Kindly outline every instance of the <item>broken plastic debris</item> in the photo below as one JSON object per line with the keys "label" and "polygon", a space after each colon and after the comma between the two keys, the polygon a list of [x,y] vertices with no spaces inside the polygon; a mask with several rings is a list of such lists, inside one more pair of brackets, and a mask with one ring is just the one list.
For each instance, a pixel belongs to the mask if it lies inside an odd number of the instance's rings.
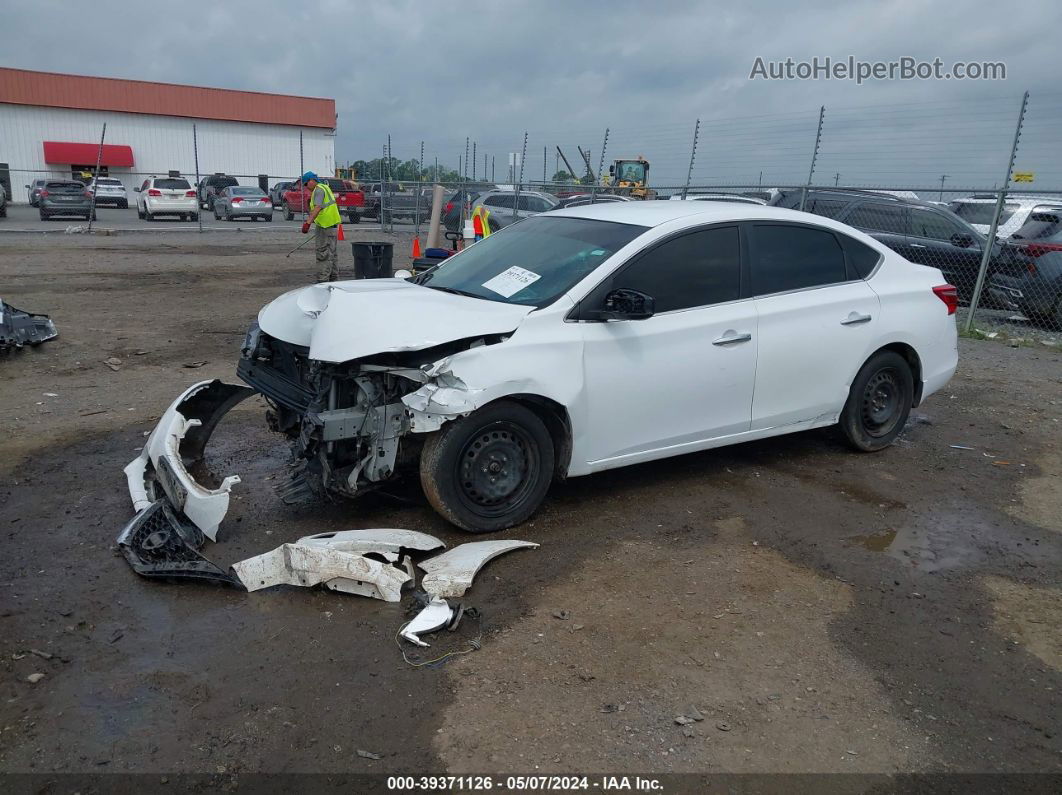
{"label": "broken plastic debris", "polygon": [[497,556],[516,549],[539,547],[537,543],[514,540],[497,540],[466,543],[418,564],[426,573],[421,582],[421,587],[432,596],[446,598],[455,598],[463,595],[482,566]]}
{"label": "broken plastic debris", "polygon": [[283,584],[307,587],[323,584],[329,589],[381,599],[390,602],[400,602],[402,586],[410,580],[408,572],[395,566],[360,555],[320,546],[295,543],[282,545],[272,551],[235,563],[232,568],[249,592]]}
{"label": "broken plastic debris", "polygon": [[445,543],[435,537],[416,531],[401,529],[358,529],[317,534],[300,538],[296,543],[305,545],[324,546],[335,550],[352,553],[376,552],[396,554],[403,549],[427,551],[446,547]]}
{"label": "broken plastic debris", "polygon": [[428,643],[420,640],[419,635],[434,632],[446,626],[454,616],[454,611],[443,598],[433,597],[426,607],[403,628],[400,633],[403,638],[421,647],[429,647]]}
{"label": "broken plastic debris", "polygon": [[17,349],[27,345],[35,346],[56,337],[58,332],[48,315],[30,313],[16,308],[0,299],[0,352]]}

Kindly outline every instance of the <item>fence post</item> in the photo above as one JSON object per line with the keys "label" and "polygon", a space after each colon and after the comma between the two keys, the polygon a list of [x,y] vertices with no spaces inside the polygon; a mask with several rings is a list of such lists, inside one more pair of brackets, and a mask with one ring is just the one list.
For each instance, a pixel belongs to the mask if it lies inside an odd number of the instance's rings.
{"label": "fence post", "polygon": [[[299,147],[300,169],[299,180],[300,190],[304,192],[305,188],[302,179],[302,175],[305,174],[304,162],[303,131],[299,131]],[[301,201],[302,209],[302,219],[305,223],[307,215],[306,211],[309,203],[309,196],[303,201]]]}
{"label": "fence post", "polygon": [[807,182],[802,192],[799,210],[804,212],[808,189],[812,184],[815,167],[820,146],[824,115],[824,105],[821,106],[812,158]]}
{"label": "fence post", "polygon": [[968,333],[973,329],[974,315],[982,293],[988,268],[995,246],[995,237],[1001,212],[1011,179],[1016,155],[1028,102],[1029,92],[1025,91],[1023,96],[1015,131],[1003,185],[998,194],[992,221],[988,232],[986,244],[979,267],[978,273],[970,303],[964,329]]}
{"label": "fence post", "polygon": [[547,147],[544,146],[543,153],[543,185],[545,186],[547,183]]}
{"label": "fence post", "polygon": [[464,169],[462,172],[463,179],[467,182],[468,174],[468,167],[469,145],[469,137],[466,137],[466,145],[464,157]]}
{"label": "fence post", "polygon": [[699,135],[699,126],[700,122],[698,117],[696,121],[694,134],[692,143],[691,152],[686,182],[682,194],[682,198],[685,199],[687,195],[690,184]]}
{"label": "fence post", "polygon": [[196,178],[196,202],[197,208],[196,217],[198,221],[199,231],[202,234],[202,210],[199,199],[200,182],[201,180],[198,160],[197,137],[197,125],[193,122],[193,149]]}
{"label": "fence post", "polygon": [[592,189],[591,202],[592,204],[596,202],[596,195],[598,187],[603,179],[603,167],[605,160],[605,154],[607,146],[609,134],[609,128],[606,128],[604,135],[599,164],[598,177],[595,181]]}
{"label": "fence post", "polygon": [[473,182],[477,181],[476,180],[476,169],[478,161],[477,148],[477,142],[473,141],[472,144],[472,173],[471,177]]}
{"label": "fence post", "polygon": [[101,166],[102,154],[106,130],[106,123],[104,123],[102,130],[93,179],[95,183],[95,188],[92,193],[91,210],[88,226],[88,231],[91,232],[95,217],[96,203],[96,198],[99,188],[99,171]]}

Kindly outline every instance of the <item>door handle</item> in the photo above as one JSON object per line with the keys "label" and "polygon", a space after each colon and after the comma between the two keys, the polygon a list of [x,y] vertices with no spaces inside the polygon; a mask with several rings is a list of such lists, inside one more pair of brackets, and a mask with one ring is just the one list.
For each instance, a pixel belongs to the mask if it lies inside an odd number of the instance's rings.
{"label": "door handle", "polygon": [[870,322],[873,317],[869,314],[860,314],[853,312],[845,319],[840,321],[841,325],[850,326]]}
{"label": "door handle", "polygon": [[714,340],[712,344],[718,346],[732,345],[738,343],[750,341],[752,337],[751,333],[743,333],[739,334],[729,329],[724,335]]}
{"label": "door handle", "polygon": [[914,243],[909,244],[913,248],[925,249],[926,247],[925,245]]}

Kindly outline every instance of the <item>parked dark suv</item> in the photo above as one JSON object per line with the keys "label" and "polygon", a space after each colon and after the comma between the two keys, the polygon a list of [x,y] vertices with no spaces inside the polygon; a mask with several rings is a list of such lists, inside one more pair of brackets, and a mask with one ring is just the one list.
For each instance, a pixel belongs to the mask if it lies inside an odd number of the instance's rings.
{"label": "parked dark suv", "polygon": [[[949,282],[956,287],[960,300],[967,302],[971,299],[987,239],[966,222],[943,207],[919,200],[865,190],[813,190],[808,192],[803,211],[839,220],[868,234],[911,261],[940,269]],[[1015,308],[1006,291],[999,289],[993,278],[995,274],[1018,274],[1028,265],[1029,259],[1020,249],[996,241],[993,246],[984,292],[984,301],[1002,308]],[[803,190],[781,190],[772,204],[792,209],[800,209]]]}
{"label": "parked dark suv", "polygon": [[1062,202],[1056,207],[1040,206],[1010,238],[1011,245],[1018,247],[1030,260],[1025,269],[1017,274],[995,276],[994,283],[1011,291],[1014,302],[1022,313],[1029,317],[1046,320],[1062,328]]}
{"label": "parked dark suv", "polygon": [[222,174],[215,174],[204,178],[198,184],[198,200],[201,209],[213,210],[214,198],[218,192],[227,187],[239,185],[238,179]]}

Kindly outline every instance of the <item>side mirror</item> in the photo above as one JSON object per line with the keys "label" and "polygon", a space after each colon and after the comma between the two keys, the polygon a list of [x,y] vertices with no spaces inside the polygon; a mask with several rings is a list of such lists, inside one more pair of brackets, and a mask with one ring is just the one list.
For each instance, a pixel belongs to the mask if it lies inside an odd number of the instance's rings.
{"label": "side mirror", "polygon": [[392,278],[403,279],[408,279],[412,277],[413,273],[406,269],[400,269],[395,271]]}
{"label": "side mirror", "polygon": [[636,290],[625,288],[619,288],[611,291],[605,297],[603,308],[599,310],[592,310],[586,314],[586,319],[600,321],[643,320],[653,316],[655,312],[655,302],[652,297]]}
{"label": "side mirror", "polygon": [[27,189],[31,188],[30,187],[30,186],[31,185],[27,184],[23,186]]}
{"label": "side mirror", "polygon": [[133,192],[140,192],[140,190],[141,190],[139,186],[134,186],[133,190],[135,191]]}
{"label": "side mirror", "polygon": [[954,246],[962,248],[967,248],[973,245],[973,240],[969,235],[961,233],[956,233],[951,236],[950,241]]}

